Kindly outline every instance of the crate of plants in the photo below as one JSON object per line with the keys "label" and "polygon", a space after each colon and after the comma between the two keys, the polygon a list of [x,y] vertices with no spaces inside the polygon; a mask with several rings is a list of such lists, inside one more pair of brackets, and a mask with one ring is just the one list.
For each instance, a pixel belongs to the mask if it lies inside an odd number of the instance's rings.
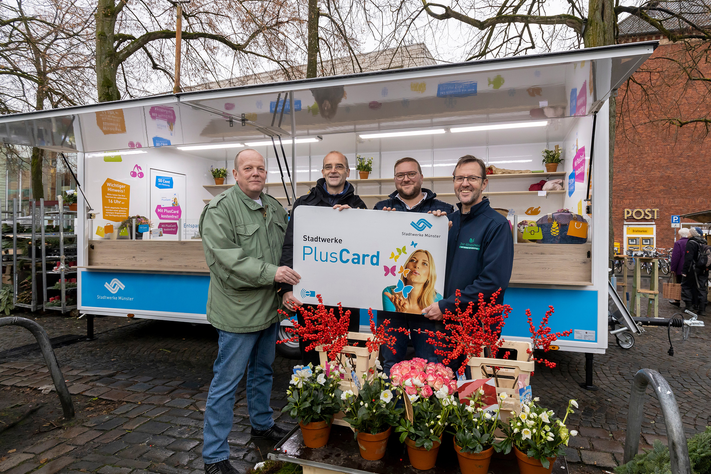
{"label": "crate of plants", "polygon": [[[62,305],[62,301],[60,296],[53,296],[55,297],[50,297],[47,303],[45,303],[45,306],[50,307],[61,307]],[[72,306],[76,304],[74,299],[72,298],[67,298],[66,302],[66,306]]]}
{"label": "crate of plants", "polygon": [[[77,279],[75,278],[68,278],[64,280],[64,285],[65,289],[76,289],[77,287]],[[61,290],[61,285],[62,281],[60,279],[56,284],[50,288],[56,290]]]}

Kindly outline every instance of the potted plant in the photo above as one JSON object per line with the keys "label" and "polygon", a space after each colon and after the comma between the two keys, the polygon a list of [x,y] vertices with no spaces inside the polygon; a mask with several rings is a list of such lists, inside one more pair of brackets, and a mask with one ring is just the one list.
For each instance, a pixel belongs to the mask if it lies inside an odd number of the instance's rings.
{"label": "potted plant", "polygon": [[[462,474],[486,474],[496,445],[494,433],[500,426],[498,405],[495,410],[484,410],[485,405],[483,401],[484,391],[480,389],[470,398],[461,400],[450,414],[449,425],[454,436],[453,441]],[[502,394],[498,397],[503,401],[508,395]]]}
{"label": "potted plant", "polygon": [[411,465],[416,469],[427,470],[434,467],[444,431],[451,411],[455,409],[457,403],[453,395],[456,391],[456,383],[453,371],[442,364],[428,362],[420,357],[397,363],[391,369],[391,382],[403,393],[406,410],[406,417],[400,420],[400,425],[395,429],[400,435],[400,442],[406,444]]}
{"label": "potted plant", "polygon": [[519,469],[522,474],[550,474],[557,457],[564,454],[570,438],[578,434],[575,430],[569,431],[565,424],[568,415],[574,412],[572,408],[579,406],[574,399],[569,400],[565,415],[562,421],[554,416],[554,411],[537,406],[538,398],[534,398],[531,402],[523,403],[521,412],[516,416],[512,416],[508,424],[504,426],[506,437],[501,445],[500,450],[507,454],[513,449],[517,458]]}
{"label": "potted plant", "polygon": [[367,159],[361,155],[356,155],[356,170],[359,171],[360,179],[367,179],[372,171],[373,157],[367,158]]}
{"label": "potted plant", "polygon": [[124,229],[127,230],[130,239],[133,234],[133,223],[135,218],[136,230],[135,236],[137,241],[138,240],[142,239],[143,233],[139,232],[138,227],[142,225],[148,225],[149,229],[153,226],[151,222],[148,218],[138,215],[130,216],[119,224],[118,233],[120,234]]}
{"label": "potted plant", "polygon": [[557,170],[558,164],[562,161],[561,156],[562,150],[559,145],[556,145],[553,150],[545,149],[542,151],[543,160],[542,160],[546,167],[546,172],[554,172]]}
{"label": "potted plant", "polygon": [[64,192],[63,199],[63,203],[68,206],[70,211],[77,211],[77,195],[75,190],[68,190]]}
{"label": "potted plant", "polygon": [[350,424],[355,433],[361,456],[368,460],[379,460],[384,456],[389,437],[392,431],[392,426],[398,425],[403,409],[397,407],[397,398],[393,393],[393,387],[387,380],[387,376],[378,370],[380,367],[370,369],[362,375],[361,385],[356,396],[352,390],[345,390],[342,395],[345,415],[344,420]]}
{"label": "potted plant", "polygon": [[308,448],[320,448],[327,444],[334,415],[341,410],[341,392],[339,385],[344,371],[335,363],[329,362],[324,366],[318,365],[314,369],[311,365],[294,367],[293,373],[287,393],[287,403],[284,409],[292,418],[298,419],[302,432],[304,443]]}
{"label": "potted plant", "polygon": [[227,175],[227,171],[226,168],[217,168],[211,167],[211,172],[214,179],[216,185],[223,185],[225,179]]}

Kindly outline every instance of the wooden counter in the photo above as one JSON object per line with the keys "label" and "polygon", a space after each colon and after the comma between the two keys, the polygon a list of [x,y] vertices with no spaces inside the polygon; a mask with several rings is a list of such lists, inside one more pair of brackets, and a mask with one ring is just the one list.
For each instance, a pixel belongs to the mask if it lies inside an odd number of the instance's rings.
{"label": "wooden counter", "polygon": [[114,270],[137,271],[195,273],[209,273],[203,250],[202,241],[198,240],[182,241],[144,240],[133,240],[122,239],[118,240],[93,240],[89,242],[88,263],[87,270]]}
{"label": "wooden counter", "polygon": [[531,284],[540,285],[587,286],[592,285],[592,274],[591,243],[579,244],[551,244],[517,243],[514,247],[514,263],[510,284],[527,285]]}

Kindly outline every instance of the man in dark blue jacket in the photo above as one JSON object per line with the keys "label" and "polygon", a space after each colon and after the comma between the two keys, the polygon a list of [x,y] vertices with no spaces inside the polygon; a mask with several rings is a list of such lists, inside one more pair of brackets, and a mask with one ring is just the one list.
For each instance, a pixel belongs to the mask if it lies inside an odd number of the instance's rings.
{"label": "man in dark blue jacket", "polygon": [[[454,207],[450,204],[436,199],[436,194],[428,189],[422,188],[423,176],[420,165],[414,158],[406,157],[398,160],[394,167],[394,182],[396,189],[386,200],[378,202],[373,209],[379,210],[424,213],[430,213],[442,216],[454,212]],[[399,307],[393,293],[392,299],[397,312],[385,311],[378,311],[378,326],[386,319],[390,320],[390,327],[398,327],[410,330],[410,335],[415,351],[415,356],[423,358],[431,362],[439,362],[438,358],[434,352],[434,347],[426,342],[429,337],[426,333],[416,331],[417,329],[435,331],[437,327],[435,322],[427,320],[420,314],[408,314]],[[408,343],[408,336],[399,332],[393,332],[389,334],[395,337],[395,343],[392,350],[383,344],[380,349],[383,356],[383,366],[385,373],[389,375],[391,367],[396,363],[405,359]]]}
{"label": "man in dark blue jacket", "polygon": [[447,271],[444,298],[424,309],[423,313],[429,320],[440,321],[445,310],[455,313],[455,293],[458,288],[461,292],[460,303],[461,310],[465,310],[469,302],[477,302],[481,292],[487,302],[497,290],[502,289],[496,301],[501,304],[511,276],[513,261],[513,240],[511,228],[507,219],[490,207],[489,200],[482,194],[488,183],[486,176],[486,167],[483,161],[471,155],[466,155],[459,159],[453,174],[454,190],[459,201],[458,210],[450,215],[451,226],[449,232],[447,258]]}
{"label": "man in dark blue jacket", "polygon": [[397,190],[389,195],[388,199],[379,202],[375,205],[374,210],[390,210],[423,213],[428,213],[438,210],[450,214],[455,210],[451,204],[436,199],[436,194],[426,188],[422,188],[423,176],[419,162],[410,156],[398,160],[394,167],[394,183]]}

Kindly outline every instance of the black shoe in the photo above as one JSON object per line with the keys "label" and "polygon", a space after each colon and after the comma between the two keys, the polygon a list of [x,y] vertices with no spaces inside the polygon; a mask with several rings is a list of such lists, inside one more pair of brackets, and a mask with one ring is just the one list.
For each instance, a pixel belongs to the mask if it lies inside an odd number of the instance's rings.
{"label": "black shoe", "polygon": [[239,474],[239,472],[226,460],[211,464],[205,464],[204,466],[206,474]]}
{"label": "black shoe", "polygon": [[262,431],[262,430],[251,429],[251,437],[261,439],[266,439],[272,441],[277,442],[284,438],[289,432],[289,431],[274,424],[270,429]]}
{"label": "black shoe", "polygon": [[672,305],[679,307],[681,306],[681,303],[678,301],[673,300],[669,300],[669,303]]}

